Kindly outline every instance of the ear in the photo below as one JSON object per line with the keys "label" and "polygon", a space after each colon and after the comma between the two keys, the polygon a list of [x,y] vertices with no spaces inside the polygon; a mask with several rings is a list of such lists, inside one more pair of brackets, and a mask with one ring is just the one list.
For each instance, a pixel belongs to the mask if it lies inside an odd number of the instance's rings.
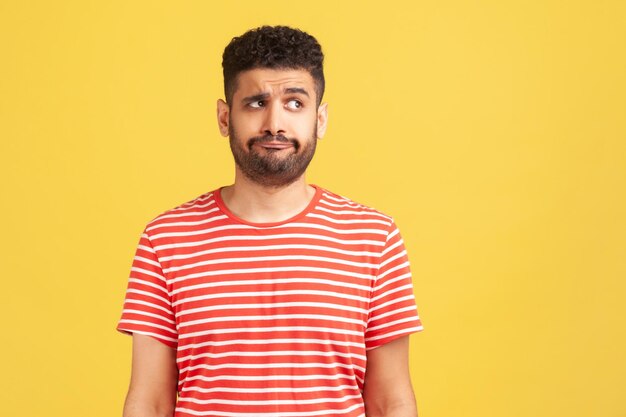
{"label": "ear", "polygon": [[217,117],[218,125],[221,135],[225,137],[229,137],[229,112],[230,110],[228,105],[223,99],[218,99],[217,104]]}
{"label": "ear", "polygon": [[328,103],[324,103],[319,106],[317,114],[317,135],[319,139],[323,138],[326,131],[328,116]]}

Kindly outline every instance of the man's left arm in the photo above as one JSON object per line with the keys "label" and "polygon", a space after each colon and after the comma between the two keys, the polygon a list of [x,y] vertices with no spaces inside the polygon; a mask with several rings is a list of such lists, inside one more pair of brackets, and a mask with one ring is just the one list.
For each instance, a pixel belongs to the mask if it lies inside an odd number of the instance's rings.
{"label": "man's left arm", "polygon": [[367,358],[363,396],[365,405],[366,417],[417,417],[417,408],[410,378],[408,363],[409,336],[407,335],[373,349],[367,351]]}

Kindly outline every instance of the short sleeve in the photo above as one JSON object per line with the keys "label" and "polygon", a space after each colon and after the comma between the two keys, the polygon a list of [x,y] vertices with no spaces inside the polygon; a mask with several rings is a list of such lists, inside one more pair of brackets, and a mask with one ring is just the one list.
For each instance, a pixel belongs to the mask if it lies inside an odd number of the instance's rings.
{"label": "short sleeve", "polygon": [[140,238],[133,261],[128,282],[122,314],[116,329],[121,332],[127,334],[137,333],[151,336],[174,349],[177,345],[178,334],[170,296],[167,288],[165,275],[148,235],[145,229]]}
{"label": "short sleeve", "polygon": [[365,338],[366,350],[373,349],[398,338],[419,331],[423,329],[421,321],[418,315],[413,289],[411,272],[408,258],[400,232],[396,225],[392,222],[386,242],[380,258],[378,272],[373,285],[369,307],[369,314]]}

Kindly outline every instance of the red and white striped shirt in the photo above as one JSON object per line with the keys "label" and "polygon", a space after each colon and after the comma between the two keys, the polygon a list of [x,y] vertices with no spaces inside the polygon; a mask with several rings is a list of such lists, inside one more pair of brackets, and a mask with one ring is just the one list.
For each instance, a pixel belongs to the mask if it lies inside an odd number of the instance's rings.
{"label": "red and white striped shirt", "polygon": [[174,349],[179,370],[178,395],[175,416],[276,417],[337,416],[349,417],[365,416],[362,394],[366,363],[366,351],[422,329],[415,302],[408,259],[400,233],[391,217],[315,186],[316,193],[306,210],[286,221],[268,224],[250,223],[235,216],[224,205],[218,189],[163,213],[147,224],[141,236],[132,266],[122,315],[117,327],[120,332],[150,335]]}

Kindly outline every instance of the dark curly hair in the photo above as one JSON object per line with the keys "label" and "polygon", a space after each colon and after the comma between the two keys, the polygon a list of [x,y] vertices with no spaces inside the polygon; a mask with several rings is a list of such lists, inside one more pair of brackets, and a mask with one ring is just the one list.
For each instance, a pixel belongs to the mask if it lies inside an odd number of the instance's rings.
{"label": "dark curly hair", "polygon": [[224,50],[222,63],[224,80],[224,90],[227,103],[231,104],[233,95],[237,87],[237,75],[244,71],[257,68],[288,69],[302,69],[307,70],[315,81],[316,99],[318,107],[321,102],[325,85],[323,70],[323,61],[324,57],[320,45],[314,37],[300,30],[285,26],[263,26],[250,30],[238,37],[234,37]]}

